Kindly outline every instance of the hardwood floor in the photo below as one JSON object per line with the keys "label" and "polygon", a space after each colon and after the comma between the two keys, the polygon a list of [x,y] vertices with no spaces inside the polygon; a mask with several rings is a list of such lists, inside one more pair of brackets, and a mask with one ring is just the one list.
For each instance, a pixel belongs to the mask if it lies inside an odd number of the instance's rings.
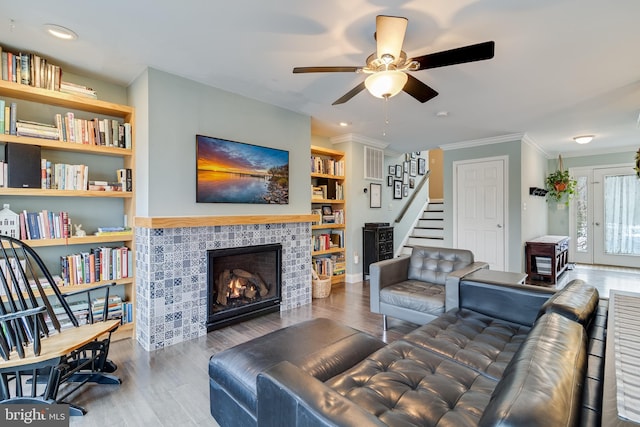
{"label": "hardwood floor", "polygon": [[[316,317],[328,317],[369,333],[390,343],[415,328],[413,324],[395,319],[389,319],[389,331],[382,331],[382,316],[369,312],[369,291],[368,282],[335,287],[329,297],[315,300],[309,305],[281,313],[273,313],[210,333],[203,337],[149,353],[145,351],[132,339],[111,343],[110,358],[119,365],[116,373],[123,381],[122,386],[94,385],[86,386],[70,398],[72,402],[85,407],[89,412],[83,417],[71,417],[71,425],[87,427],[120,426],[217,426],[209,412],[208,361],[212,355],[232,346],[283,327]],[[609,289],[617,289],[640,292],[640,269],[608,269],[578,265],[575,269],[565,272],[557,287],[561,287],[574,278],[580,278],[598,287],[602,296],[608,296]]]}

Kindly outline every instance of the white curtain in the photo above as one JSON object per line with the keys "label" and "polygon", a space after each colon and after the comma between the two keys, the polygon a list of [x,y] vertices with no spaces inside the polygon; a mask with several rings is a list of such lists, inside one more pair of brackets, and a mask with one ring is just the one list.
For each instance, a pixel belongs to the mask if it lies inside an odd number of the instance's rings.
{"label": "white curtain", "polygon": [[623,176],[605,176],[605,250],[606,254],[629,255],[640,255],[640,180],[634,175],[627,175]]}

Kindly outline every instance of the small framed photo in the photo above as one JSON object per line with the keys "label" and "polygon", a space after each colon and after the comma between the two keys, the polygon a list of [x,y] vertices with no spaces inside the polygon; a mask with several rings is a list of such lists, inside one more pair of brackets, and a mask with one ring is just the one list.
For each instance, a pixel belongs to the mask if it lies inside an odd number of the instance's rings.
{"label": "small framed photo", "polygon": [[389,168],[389,175],[394,176],[396,172],[396,168],[395,165],[390,165]]}
{"label": "small framed photo", "polygon": [[409,161],[405,161],[404,163],[403,161],[403,171],[405,172],[409,172]]}
{"label": "small framed photo", "polygon": [[409,183],[409,173],[407,172],[406,171],[403,175],[403,182],[402,180],[403,185],[408,185]]}
{"label": "small framed photo", "polygon": [[417,155],[416,152],[411,152],[411,159],[416,159]]}
{"label": "small framed photo", "polygon": [[413,189],[414,187],[415,189],[415,178],[410,178],[409,181],[409,188]]}
{"label": "small framed photo", "polygon": [[407,185],[403,185],[403,195],[404,197],[408,197],[409,193],[409,186]]}
{"label": "small framed photo", "polygon": [[420,156],[421,152],[422,151],[417,151],[415,152],[416,156]]}
{"label": "small framed photo", "polygon": [[405,161],[409,161],[411,158],[411,154],[413,153],[405,153]]}
{"label": "small framed photo", "polygon": [[331,215],[333,214],[332,207],[329,205],[323,205],[322,208],[322,215]]}
{"label": "small framed photo", "polygon": [[401,178],[402,176],[403,170],[401,165],[396,165],[395,176],[397,178]]}
{"label": "small framed photo", "polygon": [[370,183],[370,192],[369,190],[370,198],[370,208],[381,208],[381,191],[382,185],[380,184],[374,183]]}
{"label": "small framed photo", "polygon": [[393,186],[394,176],[388,176],[387,179],[387,184],[390,188],[391,187]]}
{"label": "small framed photo", "polygon": [[417,176],[417,161],[416,159],[412,159],[410,162],[410,175],[414,177]]}
{"label": "small framed photo", "polygon": [[423,158],[419,158],[418,161],[418,174],[421,175],[425,175],[426,173],[426,159]]}
{"label": "small framed photo", "polygon": [[393,198],[396,199],[402,199],[402,181],[398,180],[394,180],[394,193]]}

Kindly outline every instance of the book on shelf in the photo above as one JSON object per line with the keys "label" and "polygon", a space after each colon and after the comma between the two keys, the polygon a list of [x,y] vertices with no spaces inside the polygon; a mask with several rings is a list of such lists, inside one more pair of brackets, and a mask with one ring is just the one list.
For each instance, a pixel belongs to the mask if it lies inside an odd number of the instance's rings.
{"label": "book on shelf", "polygon": [[21,240],[57,239],[70,237],[69,217],[67,212],[52,212],[47,210],[43,210],[39,212],[28,212],[25,210],[19,214],[20,230],[20,236]]}
{"label": "book on shelf", "polygon": [[121,247],[97,247],[93,248],[88,251],[66,255],[60,257],[60,267],[61,271],[60,275],[65,286],[69,286],[121,279],[133,276],[133,271],[128,267],[132,266],[132,253],[126,245]]}
{"label": "book on shelf", "polygon": [[77,165],[57,163],[53,165],[49,160],[42,158],[40,162],[41,189],[47,189],[70,190],[86,190],[89,184],[88,177],[89,173],[87,165]]}
{"label": "book on shelf", "polygon": [[340,176],[344,176],[344,161],[325,157],[317,156],[311,156],[311,172],[313,173],[329,175]]}
{"label": "book on shelf", "polygon": [[7,51],[0,47],[1,66],[2,68],[1,76],[3,80],[13,82],[18,84],[58,91],[60,88],[62,73],[61,67],[51,63],[45,58],[33,53]]}
{"label": "book on shelf", "polygon": [[97,99],[97,92],[91,88],[86,86],[73,83],[65,81],[61,81],[60,84],[60,92],[76,95],[93,99]]}
{"label": "book on shelf", "polygon": [[124,168],[116,170],[118,183],[121,183],[123,191],[130,192],[132,191],[132,168]]}

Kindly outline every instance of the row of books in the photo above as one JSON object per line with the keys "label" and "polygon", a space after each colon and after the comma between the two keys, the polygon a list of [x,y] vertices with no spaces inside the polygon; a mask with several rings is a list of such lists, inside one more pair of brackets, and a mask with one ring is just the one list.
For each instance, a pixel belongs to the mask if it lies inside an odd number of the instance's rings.
{"label": "row of books", "polygon": [[28,212],[25,210],[19,214],[20,232],[20,240],[57,239],[71,237],[71,227],[68,212],[52,212],[47,210],[43,210],[39,212]]}
{"label": "row of books", "polygon": [[59,163],[55,165],[46,159],[41,158],[41,189],[47,189],[70,190],[84,190],[88,189],[88,176],[89,174],[87,165],[76,165]]}
{"label": "row of books", "polygon": [[18,107],[16,102],[8,102],[0,98],[0,134],[4,134],[52,140],[90,145],[117,147],[131,149],[132,136],[131,123],[122,123],[116,119],[103,118],[83,119],[75,117],[74,112],[68,112],[63,115],[59,113],[55,114],[54,119],[55,123],[51,124],[17,119]]}
{"label": "row of books", "polygon": [[[116,295],[109,296],[107,307],[107,320],[118,318],[120,318],[122,324],[129,323],[131,322],[133,316],[131,303],[124,302],[120,296]],[[103,319],[103,315],[105,308],[105,298],[97,298],[92,300],[91,304],[93,319],[99,320]]]}
{"label": "row of books", "polygon": [[[131,323],[133,320],[133,312],[132,303],[123,300],[118,296],[110,296],[109,298],[107,319],[121,318],[121,324]],[[89,303],[84,300],[80,300],[69,303],[72,312],[80,325],[90,323],[89,312]],[[72,327],[73,325],[61,304],[53,307],[54,312],[60,323],[62,330]],[[91,301],[92,313],[94,321],[101,321],[104,307],[103,297],[102,299],[95,299]],[[51,321],[47,318],[47,323],[50,330],[53,330]]]}
{"label": "row of books", "polygon": [[[340,200],[344,200],[344,188],[342,184],[338,182],[334,182],[329,184],[313,185],[311,186],[312,198],[318,200],[325,199]],[[333,188],[329,188],[329,185],[333,185]]]}
{"label": "row of books", "polygon": [[343,234],[343,230],[337,230],[331,233],[313,234],[311,238],[312,240],[312,247],[313,251],[323,251],[335,248],[339,248],[343,247],[343,243],[344,239]]}
{"label": "row of books", "polygon": [[333,275],[341,275],[345,273],[346,264],[343,254],[337,254],[335,255],[326,256],[320,257],[314,257],[313,260],[312,267],[318,275],[332,276]]}
{"label": "row of books", "polygon": [[50,63],[48,60],[32,53],[16,53],[4,50],[0,45],[1,68],[2,66],[1,75],[3,80],[25,85],[52,90],[60,90],[62,78],[62,71],[61,67]]}
{"label": "row of books", "polygon": [[103,281],[116,280],[133,276],[132,263],[132,252],[125,246],[113,248],[111,247],[102,247],[92,248],[89,252],[84,252],[62,256],[60,258],[61,271],[60,275],[65,286],[71,285],[88,284]]}
{"label": "row of books", "polygon": [[345,164],[343,160],[338,160],[316,156],[311,156],[311,173],[325,174],[339,176],[345,176]]}
{"label": "row of books", "polygon": [[100,118],[86,119],[76,118],[73,112],[67,112],[64,116],[61,114],[55,114],[55,127],[58,132],[58,138],[60,141],[102,146],[110,146],[131,149],[131,125],[128,123],[122,123],[118,120],[114,119],[98,119]]}
{"label": "row of books", "polygon": [[344,210],[340,209],[332,210],[330,214],[323,214],[322,209],[312,209],[310,213],[321,216],[319,221],[314,221],[312,225],[331,224],[345,224]]}

